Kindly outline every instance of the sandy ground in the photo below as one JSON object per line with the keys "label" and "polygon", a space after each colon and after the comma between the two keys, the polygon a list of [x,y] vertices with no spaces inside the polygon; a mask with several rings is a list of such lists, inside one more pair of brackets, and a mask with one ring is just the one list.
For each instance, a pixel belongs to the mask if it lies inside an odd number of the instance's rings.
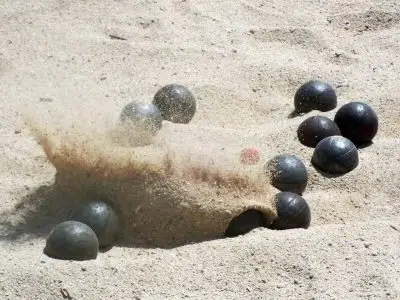
{"label": "sandy ground", "polygon": [[[1,178],[0,231],[0,299],[336,299],[400,299],[400,294],[400,116],[398,87],[400,78],[400,4],[395,0],[377,1],[190,1],[36,1],[34,5],[17,0],[0,2],[0,99],[2,106],[0,113],[0,174]],[[49,227],[45,220],[54,220],[58,210],[39,204],[54,181],[55,170],[23,122],[27,110],[40,118],[53,108],[66,112],[63,117],[108,126],[117,119],[123,105],[134,99],[150,102],[157,89],[168,83],[181,83],[189,87],[198,98],[198,111],[193,121],[177,135],[173,129],[182,127],[167,123],[160,134],[192,149],[214,151],[222,146],[232,155],[243,147],[256,146],[262,150],[262,163],[278,153],[296,154],[305,161],[310,175],[310,182],[304,195],[312,210],[312,224],[308,230],[273,231],[258,228],[244,236],[185,245],[171,249],[127,247],[116,247],[99,255],[96,261],[74,262],[52,260],[42,253]],[[316,77],[334,85],[338,95],[338,107],[350,101],[361,100],[371,105],[379,115],[380,127],[373,144],[359,151],[360,166],[345,176],[333,178],[322,177],[310,164],[312,149],[304,147],[297,141],[296,130],[301,121],[317,112],[294,118],[287,118],[293,108],[293,94],[302,83]],[[333,117],[337,109],[322,115]]]}

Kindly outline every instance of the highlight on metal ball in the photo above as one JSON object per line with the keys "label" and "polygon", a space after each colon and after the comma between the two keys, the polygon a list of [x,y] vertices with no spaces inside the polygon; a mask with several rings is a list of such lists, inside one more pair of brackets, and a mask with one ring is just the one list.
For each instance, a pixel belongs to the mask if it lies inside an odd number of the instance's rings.
{"label": "highlight on metal ball", "polygon": [[296,193],[301,195],[306,188],[308,180],[308,173],[306,168],[303,162],[299,158],[294,155],[282,154],[283,155],[278,155],[269,160],[264,166],[264,170],[270,181],[273,186],[281,191],[288,191]]}
{"label": "highlight on metal ball", "polygon": [[353,170],[357,167],[359,162],[358,151],[355,145],[348,139],[342,136],[332,136],[326,138],[319,142],[314,150],[311,161],[314,166],[318,169],[324,172],[334,174],[342,174],[347,173]]}
{"label": "highlight on metal ball", "polygon": [[313,110],[317,110],[322,112],[326,112],[334,109],[337,105],[337,97],[334,89],[327,83],[323,82],[319,80],[312,80],[305,83],[299,87],[295,94],[294,99],[295,113],[301,114],[309,112]]}
{"label": "highlight on metal ball", "polygon": [[373,139],[377,133],[378,129],[378,119],[377,115],[373,109],[367,104],[362,102],[351,102],[342,106],[337,112],[335,116],[334,120],[340,129],[341,135],[349,139],[357,146],[370,143]]}
{"label": "highlight on metal ball", "polygon": [[162,128],[162,118],[160,110],[154,104],[150,103],[146,103],[138,101],[132,101],[125,106],[122,111],[120,117],[121,123],[126,126],[131,126],[133,130],[139,130],[154,135]]}
{"label": "highlight on metal ball", "polygon": [[275,201],[277,213],[277,218],[267,227],[271,229],[282,230],[290,229],[301,228],[307,229],[310,225],[311,221],[311,211],[309,206],[306,200],[301,196],[297,194],[290,192],[281,192],[275,195]]}

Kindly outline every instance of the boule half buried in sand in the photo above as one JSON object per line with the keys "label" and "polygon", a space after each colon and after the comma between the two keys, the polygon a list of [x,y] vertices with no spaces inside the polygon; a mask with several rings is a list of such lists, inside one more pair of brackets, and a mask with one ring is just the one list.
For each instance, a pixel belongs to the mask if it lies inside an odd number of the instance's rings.
{"label": "boule half buried in sand", "polygon": [[298,128],[297,133],[298,138],[301,143],[306,146],[310,147],[314,147],[323,139],[330,136],[337,135],[341,134],[340,130],[336,123],[327,117],[318,115],[319,116],[313,116],[308,118],[301,123]]}
{"label": "boule half buried in sand", "polygon": [[177,143],[169,144],[166,138],[161,142],[141,147],[122,147],[110,142],[104,134],[96,134],[88,129],[77,131],[77,127],[59,130],[50,127],[46,130],[36,130],[43,148],[49,160],[57,168],[56,185],[72,199],[107,199],[120,213],[120,218],[123,230],[119,245],[157,246],[167,248],[185,244],[224,237],[227,229],[234,218],[249,210],[256,210],[262,215],[264,224],[270,224],[276,216],[275,205],[273,201],[273,192],[264,174],[257,168],[245,168],[237,158],[237,152],[231,156],[226,156],[226,151],[217,153],[201,154],[188,145]]}
{"label": "boule half buried in sand", "polygon": [[116,213],[112,207],[108,204],[102,201],[87,201],[80,206],[75,213],[74,220],[81,222],[89,226],[96,234],[98,238],[99,244],[99,249],[108,249],[112,247],[116,242],[119,236],[119,232],[120,228],[119,219]]}
{"label": "boule half buried in sand", "polygon": [[312,80],[305,83],[296,91],[294,99],[295,112],[299,114],[307,113],[313,110],[317,110],[322,112],[326,112],[334,109],[337,105],[337,97],[335,92],[333,88],[328,84],[319,80]]}
{"label": "boule half buried in sand", "polygon": [[270,229],[283,230],[289,229],[302,228],[306,229],[310,226],[311,218],[311,213],[310,208],[308,204],[304,198],[297,194],[290,192],[280,192],[275,196],[275,200],[277,212],[278,216],[277,217],[272,224],[268,226]]}
{"label": "boule half buried in sand", "polygon": [[97,237],[94,231],[86,224],[76,221],[66,221],[54,227],[47,238],[46,245],[43,251],[46,255],[52,258],[64,260],[80,260],[78,261],[96,259],[99,249],[99,245]]}

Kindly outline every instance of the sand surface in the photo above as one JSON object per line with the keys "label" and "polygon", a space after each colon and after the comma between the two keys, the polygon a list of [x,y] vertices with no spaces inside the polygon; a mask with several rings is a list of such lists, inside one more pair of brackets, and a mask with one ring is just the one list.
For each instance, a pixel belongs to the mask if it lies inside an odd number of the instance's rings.
{"label": "sand surface", "polygon": [[[0,99],[2,107],[0,114],[0,177],[0,299],[324,299],[400,299],[400,95],[400,4],[396,0],[282,1],[64,1],[41,0],[29,5],[26,1],[0,1]],[[262,153],[260,166],[274,155],[288,153],[298,155],[306,164],[311,179],[304,195],[312,210],[312,223],[309,229],[281,231],[258,229],[236,238],[200,242],[167,249],[119,246],[99,255],[95,261],[77,262],[52,260],[42,253],[46,236],[58,217],[57,207],[42,204],[51,192],[55,171],[24,121],[27,112],[43,123],[52,111],[63,112],[59,120],[101,128],[112,128],[124,104],[132,100],[150,101],[159,87],[170,83],[180,83],[189,87],[198,99],[198,111],[192,122],[185,126],[166,123],[159,135],[181,151],[208,154],[234,161],[243,147],[259,147]],[[340,106],[350,101],[362,100],[371,105],[379,115],[380,127],[373,144],[359,151],[360,163],[357,169],[343,176],[332,178],[323,177],[309,164],[313,149],[302,146],[297,140],[296,130],[301,121],[317,112],[294,118],[287,118],[293,109],[293,97],[297,88],[308,80],[317,78],[329,82],[338,93],[338,108],[322,115],[332,117]]]}

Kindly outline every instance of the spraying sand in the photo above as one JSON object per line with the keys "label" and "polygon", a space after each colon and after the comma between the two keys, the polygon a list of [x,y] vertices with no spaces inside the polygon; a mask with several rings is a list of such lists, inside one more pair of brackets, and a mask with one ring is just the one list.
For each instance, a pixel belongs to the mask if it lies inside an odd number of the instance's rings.
{"label": "spraying sand", "polygon": [[[398,89],[400,80],[399,41],[400,4],[396,0],[366,1],[193,1],[77,1],[41,0],[31,4],[18,0],[1,2],[0,101],[0,151],[1,200],[0,207],[0,299],[349,299],[400,299],[400,171],[400,117]],[[377,112],[380,127],[373,144],[359,151],[359,167],[344,176],[325,177],[310,164],[313,149],[302,145],[295,135],[299,124],[310,116],[320,114],[315,111],[302,116],[293,116],[293,98],[297,88],[310,79],[319,79],[333,86],[338,96],[338,108],[321,114],[332,119],[340,106],[351,101],[364,101]],[[115,203],[124,203],[125,240],[93,261],[75,262],[53,260],[43,254],[46,236],[54,225],[68,218],[73,207],[89,196],[117,199]],[[295,154],[304,161],[310,181],[303,195],[311,207],[311,228],[281,231],[259,228],[241,237],[220,239],[230,219],[245,209],[255,207],[271,217],[275,212],[269,200],[278,191],[262,183],[261,169],[264,163],[277,154]],[[171,83],[183,84],[191,90],[199,102],[196,114],[188,126],[166,122],[157,136],[139,145],[126,140],[126,134],[115,129],[121,109],[132,100],[150,103],[158,88]],[[241,164],[241,150],[254,147],[260,151],[259,161],[253,165]],[[91,175],[83,180],[86,170]]]}

